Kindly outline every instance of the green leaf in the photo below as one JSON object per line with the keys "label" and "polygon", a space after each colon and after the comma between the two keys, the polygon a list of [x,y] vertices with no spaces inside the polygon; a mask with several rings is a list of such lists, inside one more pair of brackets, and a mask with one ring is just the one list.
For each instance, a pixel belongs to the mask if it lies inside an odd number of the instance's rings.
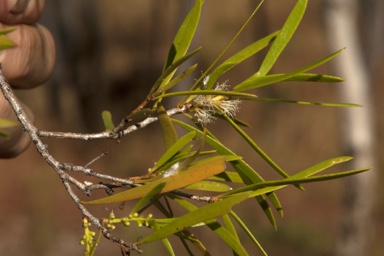
{"label": "green leaf", "polygon": [[155,172],[161,167],[165,164],[176,154],[189,143],[190,143],[195,136],[196,134],[196,132],[189,132],[183,136],[167,150],[161,158],[157,161],[155,165],[150,172],[150,173],[154,173]]}
{"label": "green leaf", "polygon": [[243,138],[255,151],[258,155],[279,174],[283,177],[289,177],[289,175],[276,163],[253,141],[252,138],[249,137],[232,119],[227,116],[225,116],[226,119],[232,126]]}
{"label": "green leaf", "polygon": [[260,186],[261,188],[254,191],[254,192],[250,195],[255,196],[271,192],[285,187],[289,185],[303,183],[309,183],[336,179],[344,177],[358,174],[369,170],[369,168],[363,168],[365,169],[354,170],[323,175],[315,176],[311,177],[299,178],[292,176],[290,177],[294,177],[293,179],[289,179],[289,178],[283,180],[277,181],[267,181],[266,183],[262,184],[255,185],[253,188]]}
{"label": "green leaf", "polygon": [[223,155],[202,160],[182,171],[178,171],[174,174],[169,175],[144,185],[133,188],[110,196],[103,198],[87,202],[81,202],[84,204],[108,204],[121,202],[144,197],[146,195],[152,191],[158,186],[162,183],[167,183],[160,192],[163,193],[171,191],[185,187],[199,181],[204,180],[225,170],[225,163],[226,159]]}
{"label": "green leaf", "polygon": [[297,28],[305,12],[307,4],[307,0],[298,0],[283,26],[270,48],[267,54],[262,63],[258,72],[258,76],[265,76],[269,72],[284,49],[290,40]]}
{"label": "green leaf", "polygon": [[132,207],[131,214],[132,214],[136,213],[139,209],[149,201],[155,197],[153,196],[155,196],[160,193],[166,184],[166,182],[162,182],[164,183],[160,183],[157,185],[144,196],[139,200],[133,208]]}
{"label": "green leaf", "polygon": [[[245,251],[243,247],[241,242],[237,239],[237,236],[227,229],[222,227],[216,220],[212,219],[210,220],[204,221],[204,224],[209,228],[217,235],[226,243],[232,248],[237,248],[236,251],[244,253]],[[169,196],[177,203],[189,211],[189,212],[196,211],[198,208],[194,205],[185,200],[175,196],[176,195],[167,195]],[[197,224],[193,226],[199,226],[203,224],[201,224]],[[226,214],[222,216],[227,216],[227,214]],[[248,254],[243,254],[246,255]]]}
{"label": "green leaf", "polygon": [[112,116],[110,112],[106,110],[105,110],[103,111],[102,112],[102,117],[103,121],[106,131],[109,131],[114,129],[115,127],[114,122],[113,124]]}
{"label": "green leaf", "polygon": [[[152,87],[150,91],[150,95],[159,89],[159,87],[165,86],[166,87],[172,76],[169,75],[173,74],[176,71],[178,67],[197,53],[197,52],[201,50],[201,46],[195,50],[184,56],[174,61],[170,66],[165,69],[161,75],[156,81],[154,85]],[[160,94],[164,91],[163,89],[159,91],[155,94]]]}
{"label": "green leaf", "polygon": [[[167,250],[170,254],[170,256],[175,256],[175,254],[172,246],[170,242],[167,238],[163,238],[165,239],[162,239],[162,241]],[[151,221],[151,225],[154,229],[155,230],[159,230],[161,229],[159,225],[154,221]]]}
{"label": "green leaf", "polygon": [[308,101],[294,100],[278,99],[264,98],[256,97],[258,98],[253,97],[251,98],[240,98],[241,100],[258,101],[262,102],[283,103],[289,103],[305,105],[328,106],[326,107],[362,107],[362,106],[358,104],[346,103],[342,103],[322,102],[316,102]]}
{"label": "green leaf", "polygon": [[[168,225],[163,226],[160,230],[156,231],[152,234],[137,242],[138,245],[155,241],[161,239],[165,238],[175,233],[183,230],[199,223],[201,223],[229,213],[235,205],[240,203],[248,198],[249,194],[244,192],[243,194],[239,194],[202,207],[188,213],[176,219]],[[244,254],[245,250],[238,251],[239,255],[248,255]]]}
{"label": "green leaf", "polygon": [[205,224],[210,228],[210,229],[214,231],[216,235],[220,237],[233,251],[237,256],[245,256],[249,255],[243,246],[243,243],[238,239],[237,235],[225,228],[217,222],[209,222]]}
{"label": "green leaf", "polygon": [[[306,73],[302,73],[293,76],[285,81],[302,81],[321,82],[329,82],[327,83],[336,82],[342,82],[345,80],[341,78],[336,76],[319,74]],[[285,74],[283,74],[275,74],[272,76],[281,76]]]}
{"label": "green leaf", "polygon": [[173,124],[164,107],[160,105],[157,109],[158,116],[163,136],[164,143],[165,149],[166,151],[170,149],[178,140],[178,138],[177,133]]}
{"label": "green leaf", "polygon": [[261,76],[257,73],[253,75],[236,86],[232,89],[236,91],[241,91],[253,89],[288,80],[293,78],[319,66],[327,62],[335,57],[340,54],[343,50],[343,49],[334,53],[311,64],[301,68],[289,73],[284,74],[272,75]]}
{"label": "green leaf", "polygon": [[[236,239],[236,240],[240,240],[239,239],[236,229],[231,220],[228,214],[226,214],[222,216],[225,227],[229,232],[233,234]],[[230,212],[232,212],[231,210]]]}
{"label": "green leaf", "polygon": [[200,181],[186,187],[185,188],[185,189],[192,190],[197,190],[215,192],[226,192],[231,190],[231,188],[229,185],[217,182],[204,180],[206,181]]}
{"label": "green leaf", "polygon": [[251,239],[263,254],[263,255],[267,256],[268,255],[264,249],[263,249],[261,245],[257,240],[252,233],[244,223],[237,215],[235,212],[231,211],[230,213],[231,215],[237,222],[240,226]]}
{"label": "green leaf", "polygon": [[[243,181],[247,184],[253,184],[264,181],[262,177],[251,167],[243,160],[241,159],[239,160],[230,162],[231,164],[239,174]],[[231,151],[231,150],[227,148],[217,140],[210,136],[206,136],[206,143],[223,155],[237,155]],[[276,222],[274,218],[273,213],[264,197],[260,196],[261,197],[256,197],[256,199],[262,208],[267,217],[276,230]],[[176,124],[189,131],[196,131],[196,136],[201,138],[203,135],[203,133],[195,128],[185,123],[175,119],[171,120],[176,123]],[[270,198],[273,198],[272,203],[278,201],[276,194],[272,193],[266,195]],[[274,204],[275,208],[279,211],[280,215],[282,215],[282,210],[280,204]]]}
{"label": "green leaf", "polygon": [[[175,60],[179,59],[185,55],[191,43],[196,31],[199,21],[203,3],[204,3],[204,0],[196,0],[194,6],[188,14],[179,28],[168,54],[167,60],[164,67],[164,72]],[[166,78],[162,84],[168,83],[172,76],[174,72]]]}
{"label": "green leaf", "polygon": [[348,161],[352,159],[351,157],[337,157],[322,162],[308,168],[303,171],[289,177],[285,179],[281,180],[266,181],[243,187],[236,189],[220,195],[220,197],[233,194],[246,192],[247,191],[254,190],[254,192],[250,195],[254,196],[263,194],[271,192],[293,184],[307,183],[316,181],[320,181],[339,178],[342,177],[356,174],[367,170],[369,169],[364,169],[341,172],[312,177],[309,177],[315,174],[325,170],[335,165]]}
{"label": "green leaf", "polygon": [[226,60],[219,66],[210,74],[210,78],[207,85],[207,89],[211,89],[218,78],[231,69],[242,62],[251,57],[270,44],[276,37],[279,31],[277,31],[257,41],[236,53]]}
{"label": "green leaf", "polygon": [[183,72],[177,76],[168,83],[161,86],[161,91],[164,92],[172,88],[176,85],[180,83],[186,78],[196,69],[197,65],[196,63],[188,68]]}
{"label": "green leaf", "polygon": [[257,96],[253,94],[230,91],[212,90],[194,90],[192,91],[183,91],[166,93],[160,96],[154,98],[154,99],[158,98],[162,98],[187,95],[221,95],[231,97],[237,97],[256,98]]}
{"label": "green leaf", "polygon": [[239,174],[236,172],[229,171],[225,171],[225,172],[218,174],[213,177],[210,178],[210,180],[214,180],[230,182],[239,183],[244,183],[244,182],[241,178]]}
{"label": "green leaf", "polygon": [[[192,87],[191,90],[195,90],[196,86],[200,84],[202,79],[205,79],[208,74],[210,71],[224,55],[229,49],[240,35],[244,30],[261,6],[265,0],[261,0],[251,14],[247,19],[239,30],[224,49],[219,55],[211,64],[208,68],[196,82]],[[213,81],[208,85],[207,89],[211,89],[214,81]]]}

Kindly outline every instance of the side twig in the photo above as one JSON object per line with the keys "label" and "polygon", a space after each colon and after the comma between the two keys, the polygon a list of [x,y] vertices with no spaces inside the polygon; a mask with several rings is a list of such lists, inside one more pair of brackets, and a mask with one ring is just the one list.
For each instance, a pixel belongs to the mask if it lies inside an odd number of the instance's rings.
{"label": "side twig", "polygon": [[81,203],[80,199],[74,192],[70,184],[74,184],[76,186],[86,194],[89,194],[88,186],[78,181],[66,173],[63,169],[63,165],[59,162],[48,152],[47,147],[41,140],[38,134],[38,129],[33,124],[18,101],[6,79],[3,75],[1,64],[0,65],[0,81],[1,89],[6,100],[9,102],[22,126],[22,129],[28,133],[38,152],[49,165],[54,169],[61,179],[69,195],[80,210],[84,216],[88,218],[92,224],[102,231],[104,237],[114,242],[119,244],[119,246],[127,251],[134,250],[138,252],[142,252],[134,243],[128,243],[121,239],[112,235],[108,229],[102,225],[99,219],[93,216]]}

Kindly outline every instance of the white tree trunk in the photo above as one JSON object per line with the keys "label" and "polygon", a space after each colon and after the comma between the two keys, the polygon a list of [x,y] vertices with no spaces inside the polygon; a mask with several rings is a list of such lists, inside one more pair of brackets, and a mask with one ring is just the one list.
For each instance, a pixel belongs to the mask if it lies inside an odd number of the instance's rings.
{"label": "white tree trunk", "polygon": [[[337,50],[346,47],[345,51],[334,60],[338,74],[347,80],[340,87],[340,97],[343,102],[357,103],[363,105],[363,108],[346,108],[342,110],[343,134],[346,154],[355,156],[350,168],[357,169],[374,165],[374,148],[372,106],[370,97],[371,85],[370,73],[365,62],[363,53],[358,34],[357,15],[358,5],[357,0],[327,0],[325,23],[329,44],[332,50]],[[336,247],[335,254],[339,256],[354,256],[369,255],[368,242],[372,233],[372,211],[374,200],[374,191],[376,175],[375,170],[370,171],[346,179],[345,193],[343,198],[344,204],[341,231]]]}

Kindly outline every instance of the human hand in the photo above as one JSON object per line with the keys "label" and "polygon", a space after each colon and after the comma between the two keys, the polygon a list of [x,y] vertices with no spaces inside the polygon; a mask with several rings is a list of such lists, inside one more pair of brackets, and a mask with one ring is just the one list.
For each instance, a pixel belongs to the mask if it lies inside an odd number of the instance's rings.
{"label": "human hand", "polygon": [[[36,23],[42,12],[44,5],[44,0],[0,0],[0,28],[13,27],[17,29],[7,35],[16,45],[15,47],[0,51],[0,62],[2,62],[3,72],[4,76],[14,88],[27,89],[35,87],[46,81],[52,73],[55,61],[55,51],[54,42],[52,36],[48,30],[40,24]],[[26,149],[30,142],[28,135],[22,132],[20,127],[15,127],[6,131],[11,135],[11,139],[0,138],[0,158],[8,158],[16,156]],[[16,120],[15,114],[1,93],[0,95],[0,117],[3,118]],[[31,119],[33,117],[29,111]]]}

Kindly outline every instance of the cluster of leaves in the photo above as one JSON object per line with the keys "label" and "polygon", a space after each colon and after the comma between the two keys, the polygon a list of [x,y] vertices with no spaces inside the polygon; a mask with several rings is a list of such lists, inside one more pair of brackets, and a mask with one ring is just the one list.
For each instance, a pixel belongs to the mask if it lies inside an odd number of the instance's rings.
{"label": "cluster of leaves", "polygon": [[[6,49],[13,47],[15,45],[6,35],[6,34],[11,32],[15,29],[13,28],[7,28],[5,29],[0,29],[0,51]],[[0,118],[0,137],[10,138],[8,137],[10,136],[9,133],[5,130],[3,129],[13,127],[17,125],[18,125],[18,123],[14,121],[8,119]]]}
{"label": "cluster of leaves", "polygon": [[[197,0],[179,29],[174,40],[162,73],[151,89],[145,100],[126,118],[127,122],[150,116],[156,116],[161,125],[166,152],[144,176],[130,178],[135,182],[135,186],[124,191],[103,198],[81,203],[86,204],[110,204],[139,199],[129,216],[121,219],[109,216],[104,223],[129,223],[133,221],[145,223],[143,226],[153,229],[153,233],[137,242],[138,246],[158,240],[162,241],[171,255],[176,255],[168,237],[172,235],[178,236],[188,252],[192,255],[190,244],[194,245],[205,255],[209,255],[208,249],[191,232],[194,227],[204,226],[211,230],[228,245],[235,255],[249,255],[240,240],[234,222],[247,234],[264,255],[266,253],[244,222],[232,208],[248,199],[259,204],[272,225],[276,228],[276,223],[272,208],[283,216],[283,208],[275,192],[291,184],[303,190],[302,183],[329,180],[359,173],[368,169],[355,170],[319,175],[319,173],[335,165],[351,160],[351,157],[339,157],[323,161],[294,175],[290,176],[260,148],[242,128],[247,123],[235,117],[240,101],[282,102],[328,106],[358,106],[353,104],[339,103],[328,103],[261,98],[252,93],[254,89],[280,82],[288,81],[303,82],[307,81],[328,82],[339,82],[343,80],[339,77],[309,73],[309,71],[323,64],[338,55],[339,51],[311,64],[288,73],[276,74],[269,73],[294,33],[302,18],[306,8],[307,0],[298,0],[281,29],[247,46],[220,63],[221,58],[257,11],[262,4],[258,5],[238,33],[213,63],[187,91],[171,91],[196,69],[197,64],[190,66],[181,72],[175,73],[181,65],[192,58],[201,48],[188,52],[189,47],[196,31],[204,0]],[[269,164],[282,178],[278,180],[265,180],[245,161],[222,142],[208,129],[208,124],[216,118],[224,120],[235,129],[248,145]],[[231,89],[225,84],[214,85],[226,72],[269,46],[269,49],[258,71]],[[192,122],[188,123],[169,117],[161,102],[169,97],[183,96],[177,107],[184,110],[182,114]],[[85,235],[82,242],[87,245],[86,255],[92,255],[98,240],[93,233],[89,233],[88,224],[84,225]],[[156,207],[166,218],[157,218],[151,214],[150,218],[138,217],[150,207]],[[103,117],[107,130],[115,129],[109,112],[104,112]],[[183,215],[177,216],[170,205],[177,205],[188,212]],[[179,138],[176,132],[175,124],[185,130],[186,134]],[[196,150],[193,143],[196,139],[202,143]],[[193,194],[195,190],[203,191],[204,197]],[[207,204],[201,207],[196,204],[204,200]],[[211,148],[207,151],[203,151],[206,146]],[[140,219],[132,220],[136,216]]]}

